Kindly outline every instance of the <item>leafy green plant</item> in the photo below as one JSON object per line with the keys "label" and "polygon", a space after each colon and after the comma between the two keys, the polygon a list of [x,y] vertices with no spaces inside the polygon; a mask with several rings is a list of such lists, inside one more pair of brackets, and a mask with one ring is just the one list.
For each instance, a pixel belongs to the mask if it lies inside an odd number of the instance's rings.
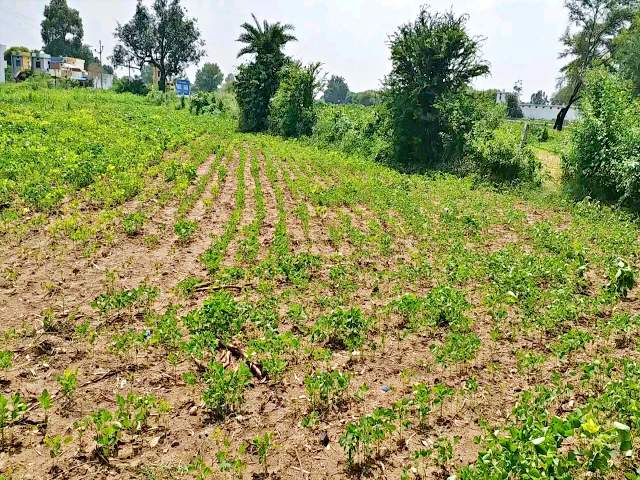
{"label": "leafy green plant", "polygon": [[193,311],[183,318],[183,322],[190,335],[188,348],[197,351],[203,348],[216,349],[220,342],[226,342],[240,332],[246,320],[246,316],[242,305],[238,304],[228,292],[220,291],[212,294],[204,303],[201,309]]}
{"label": "leafy green plant", "polygon": [[44,418],[45,425],[48,425],[48,413],[52,406],[53,402],[52,396],[50,394],[47,389],[44,389],[41,394],[38,398],[38,402],[40,406],[45,413],[45,420]]}
{"label": "leafy green plant", "polygon": [[0,351],[0,370],[8,370],[12,366],[14,354],[10,351]]}
{"label": "leafy green plant", "polygon": [[331,371],[321,371],[306,375],[304,381],[306,392],[311,402],[312,410],[325,411],[343,400],[344,395],[350,384],[350,377],[348,373],[344,373],[337,370]]}
{"label": "leafy green plant", "polygon": [[206,388],[203,394],[203,401],[213,416],[223,417],[229,413],[238,410],[241,406],[244,399],[244,391],[248,384],[251,378],[251,372],[245,363],[241,363],[236,370],[226,369],[220,362],[211,362],[208,367],[207,371],[204,375],[204,381]]}
{"label": "leafy green plant", "polygon": [[188,242],[196,231],[198,226],[197,222],[183,219],[176,222],[174,226],[174,231],[176,235],[181,242]]}
{"label": "leafy green plant", "polygon": [[160,291],[156,288],[143,284],[138,287],[133,289],[116,291],[110,293],[106,293],[99,296],[92,302],[91,306],[103,314],[105,314],[113,310],[119,310],[131,307],[146,306],[158,297]]}
{"label": "leafy green plant", "polygon": [[637,282],[637,271],[622,259],[618,258],[615,262],[613,267],[610,271],[609,277],[610,281],[608,286],[609,290],[622,297],[626,297],[629,291],[634,288]]}
{"label": "leafy green plant", "polygon": [[437,362],[446,365],[450,365],[463,362],[468,362],[475,358],[476,353],[481,344],[480,338],[474,333],[463,333],[451,332],[446,336],[443,344],[433,346],[433,352]]}
{"label": "leafy green plant", "polygon": [[326,315],[317,320],[312,329],[311,335],[312,341],[318,341],[332,348],[339,349],[352,349],[359,348],[364,342],[371,323],[369,319],[361,312],[359,308],[355,307],[348,310],[338,309],[328,315]]}
{"label": "leafy green plant", "polygon": [[264,434],[256,436],[252,441],[252,444],[255,449],[258,456],[259,462],[263,466],[264,470],[264,475],[268,477],[268,457],[274,447],[273,438],[273,434],[270,432],[265,432]]}
{"label": "leafy green plant", "polygon": [[6,440],[5,431],[11,424],[16,422],[27,412],[27,406],[19,392],[17,392],[12,395],[6,396],[0,394],[0,445],[4,445]]}
{"label": "leafy green plant", "polygon": [[113,455],[116,449],[122,433],[122,426],[110,411],[105,409],[101,409],[91,414],[91,420],[94,426],[95,432],[95,442],[103,457],[107,458]]}
{"label": "leafy green plant", "polygon": [[73,371],[67,368],[62,374],[57,376],[56,379],[60,386],[62,393],[69,401],[74,394],[77,387],[77,370]]}
{"label": "leafy green plant", "polygon": [[551,351],[561,358],[562,358],[572,352],[584,347],[593,338],[591,334],[585,331],[574,328],[565,334],[559,337],[557,341],[550,346]]}
{"label": "leafy green plant", "polygon": [[43,443],[49,448],[50,456],[53,458],[60,456],[62,453],[64,446],[70,444],[74,439],[70,436],[64,436],[59,434],[54,436],[44,436]]}
{"label": "leafy green plant", "polygon": [[396,428],[394,423],[396,416],[392,409],[378,408],[370,415],[361,417],[358,421],[348,423],[344,433],[338,441],[345,451],[348,464],[353,467],[357,463],[365,463],[371,460],[374,453],[379,454],[380,447],[382,443]]}
{"label": "leafy green plant", "polygon": [[125,216],[122,221],[122,225],[125,232],[128,236],[135,236],[141,233],[145,222],[146,218],[143,212],[135,212]]}

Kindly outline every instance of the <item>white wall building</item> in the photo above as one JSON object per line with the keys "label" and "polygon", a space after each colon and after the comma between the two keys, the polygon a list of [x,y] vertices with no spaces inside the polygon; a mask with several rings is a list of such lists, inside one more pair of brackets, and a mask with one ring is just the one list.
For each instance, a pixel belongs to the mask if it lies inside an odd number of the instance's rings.
{"label": "white wall building", "polygon": [[5,75],[6,63],[4,59],[4,53],[6,49],[5,45],[0,44],[0,84],[5,83]]}
{"label": "white wall building", "polygon": [[[554,121],[562,108],[560,105],[540,105],[529,103],[520,103],[524,118],[532,120],[539,120]],[[567,112],[566,119],[569,122],[576,121],[580,116],[579,111],[573,107]],[[498,91],[496,99],[497,103],[503,104],[507,103],[507,91]]]}

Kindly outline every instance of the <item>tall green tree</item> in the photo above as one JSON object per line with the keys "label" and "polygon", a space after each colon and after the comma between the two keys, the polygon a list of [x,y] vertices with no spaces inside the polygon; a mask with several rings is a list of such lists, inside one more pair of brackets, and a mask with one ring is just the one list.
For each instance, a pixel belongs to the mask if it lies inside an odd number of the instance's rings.
{"label": "tall green tree", "polygon": [[331,104],[344,104],[348,101],[350,92],[349,88],[344,78],[339,76],[334,75],[328,80],[326,89],[324,93],[324,102]]}
{"label": "tall green tree", "polygon": [[83,24],[78,10],[69,7],[66,0],[51,0],[49,4],[44,7],[44,18],[41,24],[41,35],[43,43],[43,50],[47,53],[54,56],[69,56],[84,59],[87,64],[91,63],[95,60],[90,47],[82,44],[84,35]]}
{"label": "tall green tree", "polygon": [[390,38],[392,71],[385,81],[386,90],[385,94],[392,117],[394,142],[398,161],[426,165],[442,162],[445,148],[441,134],[446,128],[445,121],[438,104],[445,99],[465,90],[473,79],[489,73],[489,65],[479,57],[479,40],[470,37],[466,30],[467,16],[456,16],[451,12],[433,13],[423,6],[415,22],[403,25]]}
{"label": "tall green tree", "polygon": [[138,0],[134,17],[124,25],[118,24],[115,33],[116,39],[120,42],[114,50],[113,59],[115,65],[125,65],[130,61],[134,61],[140,68],[149,63],[158,69],[159,77],[158,87],[162,91],[166,91],[166,83],[168,78],[179,75],[189,64],[198,62],[205,54],[203,48],[204,42],[196,25],[196,20],[187,16],[185,10],[182,6],[180,0],[154,0],[150,10],[142,4],[142,0]]}
{"label": "tall green tree", "polygon": [[238,73],[235,84],[236,97],[240,111],[239,127],[241,131],[264,131],[268,129],[269,109],[271,100],[278,88],[280,81],[280,71],[289,60],[283,51],[286,44],[297,39],[291,33],[295,28],[291,25],[278,22],[271,24],[266,21],[261,24],[253,14],[254,25],[247,22],[242,25],[243,32],[239,37],[237,41],[245,44],[238,54],[238,58],[247,55],[254,55],[253,61],[238,68]]}
{"label": "tall green tree", "polygon": [[214,63],[205,63],[202,68],[197,71],[195,79],[194,88],[196,91],[205,92],[211,92],[216,91],[222,82],[224,76],[218,65]]}
{"label": "tall green tree", "polygon": [[615,60],[621,75],[625,78],[632,81],[634,94],[640,97],[640,13],[634,19],[630,27],[620,34],[615,41],[616,51],[615,56]]}
{"label": "tall green tree", "polygon": [[299,62],[290,62],[281,70],[281,81],[278,89],[271,103],[269,123],[271,132],[275,134],[287,137],[299,137],[303,135],[311,135],[313,127],[316,122],[316,113],[314,109],[314,98],[322,86],[322,81],[320,77],[320,63],[315,63],[304,66]]}
{"label": "tall green tree", "polygon": [[518,98],[517,94],[513,93],[507,93],[506,98],[506,104],[507,114],[508,118],[514,119],[518,119],[523,118],[524,115]]}
{"label": "tall green tree", "polygon": [[629,23],[638,9],[638,0],[565,0],[565,6],[568,10],[570,24],[561,40],[564,46],[560,56],[569,60],[561,70],[565,84],[571,92],[565,106],[560,111],[555,122],[554,129],[562,130],[567,113],[573,104],[579,100],[586,72],[590,69],[601,65],[609,67],[613,56],[612,48],[614,44],[613,40]]}
{"label": "tall green tree", "polygon": [[549,104],[549,100],[546,93],[542,90],[539,91],[531,95],[531,103],[535,105],[547,105]]}

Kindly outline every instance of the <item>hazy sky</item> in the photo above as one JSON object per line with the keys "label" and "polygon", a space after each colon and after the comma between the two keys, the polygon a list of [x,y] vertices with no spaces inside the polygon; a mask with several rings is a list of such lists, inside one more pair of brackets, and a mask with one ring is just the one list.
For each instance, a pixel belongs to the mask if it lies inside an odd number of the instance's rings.
{"label": "hazy sky", "polygon": [[[261,19],[291,23],[296,27],[296,35],[299,41],[288,46],[287,53],[306,62],[321,61],[326,72],[344,76],[353,92],[377,87],[390,68],[387,40],[399,25],[415,19],[423,0],[182,0],[190,16],[196,17],[206,45],[207,60],[217,62],[225,73],[231,72],[240,61],[235,58],[240,45],[235,41],[240,32],[240,25],[254,13]],[[557,58],[560,47],[558,40],[566,27],[567,19],[562,0],[430,0],[433,9],[444,10],[451,8],[457,13],[470,14],[469,29],[473,35],[484,37],[483,55],[491,63],[491,76],[478,80],[475,85],[480,88],[511,88],[517,79],[523,80],[526,99],[532,92],[542,89],[550,93],[554,90],[561,62]],[[133,16],[136,0],[67,0],[70,6],[79,10],[84,23],[85,42],[96,47],[101,39],[105,47],[105,56],[111,54],[115,42],[113,34],[117,22],[125,23]],[[0,0],[0,16],[3,20],[0,30],[0,43],[36,48],[41,47],[40,24],[46,0]],[[187,71],[193,80],[195,67]]]}

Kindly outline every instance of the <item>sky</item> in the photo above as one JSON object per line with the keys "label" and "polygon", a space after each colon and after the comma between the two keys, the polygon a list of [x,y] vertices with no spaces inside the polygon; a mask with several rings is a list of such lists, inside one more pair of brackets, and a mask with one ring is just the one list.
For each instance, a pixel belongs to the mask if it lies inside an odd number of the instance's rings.
{"label": "sky", "polygon": [[[241,31],[240,24],[251,19],[252,12],[260,19],[294,24],[298,41],[287,46],[286,53],[307,63],[320,61],[326,74],[344,76],[352,91],[379,88],[384,77],[390,70],[388,39],[398,26],[415,19],[420,7],[426,0],[181,0],[191,17],[195,17],[206,44],[206,56],[202,61],[216,62],[227,75],[242,61],[236,58],[239,46],[236,40]],[[440,11],[452,9],[456,14],[469,14],[468,29],[471,34],[482,38],[482,56],[491,64],[491,75],[474,81],[477,88],[511,89],[517,80],[523,80],[524,98],[541,89],[550,95],[555,89],[558,73],[562,63],[557,57],[561,48],[559,40],[567,25],[567,15],[562,0],[429,0],[430,8]],[[68,0],[68,4],[79,11],[84,23],[84,42],[95,47],[102,41],[105,49],[104,57],[110,55],[115,44],[113,33],[118,22],[125,23],[134,15],[136,0]],[[0,0],[0,16],[3,20],[0,30],[0,44],[26,46],[33,49],[41,47],[40,24],[46,0]],[[194,78],[196,65],[187,70],[189,77]]]}

